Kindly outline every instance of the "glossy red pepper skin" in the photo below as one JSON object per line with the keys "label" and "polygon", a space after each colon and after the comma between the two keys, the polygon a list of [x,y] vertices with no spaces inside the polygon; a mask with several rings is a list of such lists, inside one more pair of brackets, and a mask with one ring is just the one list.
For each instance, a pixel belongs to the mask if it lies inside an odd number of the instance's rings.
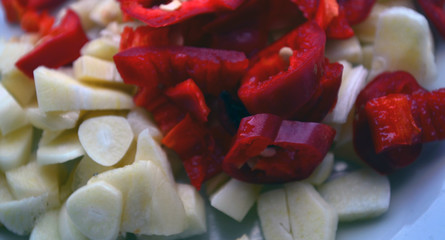
{"label": "glossy red pepper skin", "polygon": [[207,122],[210,111],[209,107],[207,105],[203,94],[199,88],[192,79],[188,79],[170,88],[166,89],[165,94],[168,97],[178,106],[186,112],[190,113],[194,118],[203,123]]}
{"label": "glossy red pepper skin", "polygon": [[[223,170],[229,175],[240,180],[253,183],[282,183],[307,178],[320,163],[332,144],[335,134],[335,130],[328,126],[320,123],[313,123],[284,120],[276,115],[266,114],[259,114],[243,118],[232,146],[226,155],[223,162]],[[274,153],[270,156],[261,155],[266,148],[273,149]]]}
{"label": "glossy red pepper skin", "polygon": [[369,14],[376,0],[337,0],[339,7],[338,14],[332,16],[332,6],[331,9],[325,7],[326,1],[329,5],[329,1],[325,0],[291,0],[296,4],[297,4],[307,19],[317,19],[317,21],[326,31],[327,38],[340,39],[346,39],[352,37],[354,34],[353,29],[350,27],[365,20]]}
{"label": "glossy red pepper skin", "polygon": [[[315,22],[307,22],[282,38],[256,55],[252,61],[252,66],[242,80],[240,87],[237,94],[251,114],[264,113],[271,113],[287,119],[294,117],[300,108],[309,101],[319,85],[321,76],[323,75],[324,61],[324,48],[326,40],[324,31]],[[279,56],[279,52],[282,47],[289,47],[293,50],[293,54],[290,58],[288,63]]]}
{"label": "glossy red pepper skin", "polygon": [[379,154],[392,148],[402,146],[409,146],[420,143],[422,130],[417,124],[412,113],[412,100],[410,96],[406,94],[389,94],[389,95],[369,100],[365,106],[365,110],[370,128],[376,154]]}
{"label": "glossy red pepper skin", "polygon": [[207,0],[191,0],[183,2],[180,8],[176,10],[170,11],[160,9],[158,6],[153,6],[155,1],[149,0],[121,0],[121,7],[123,11],[130,16],[140,20],[149,26],[154,27],[162,27],[171,25],[199,15],[222,11],[233,10],[240,6],[243,2],[243,0],[217,0],[213,1]]}
{"label": "glossy red pepper skin", "polygon": [[180,157],[191,182],[193,186],[194,186],[199,190],[203,182],[222,171],[221,164],[225,150],[222,143],[219,141],[224,141],[225,136],[218,135],[218,137],[214,137],[214,133],[211,129],[196,121],[187,114],[184,119],[179,123],[163,138],[162,143],[166,146],[174,150]]}
{"label": "glossy red pepper skin", "polygon": [[238,84],[240,79],[245,72],[249,62],[243,53],[235,51],[219,50],[190,47],[172,47],[141,47],[128,49],[117,54],[114,58],[117,68],[125,83],[145,87],[162,89],[173,86],[182,81],[192,78],[200,88],[204,94],[208,94],[217,96],[221,91],[234,89]]}
{"label": "glossy red pepper skin", "polygon": [[170,41],[170,28],[154,28],[146,26],[142,26],[135,29],[131,27],[125,27],[121,35],[120,46],[120,51],[130,48],[134,47],[151,46],[151,47],[164,46],[172,45]]}
{"label": "glossy red pepper skin", "polygon": [[417,0],[417,2],[425,13],[426,17],[431,21],[438,30],[441,35],[445,38],[445,1],[443,0]]}
{"label": "glossy red pepper skin", "polygon": [[51,32],[51,29],[55,21],[54,17],[50,16],[48,12],[44,11],[41,13],[36,12],[38,11],[30,10],[26,10],[22,17],[20,22],[21,26],[22,29],[27,32],[37,32],[41,34],[42,36],[46,35]]}
{"label": "glossy red pepper skin", "polygon": [[363,89],[358,96],[355,105],[355,115],[353,125],[353,143],[355,151],[362,160],[382,174],[389,174],[400,168],[404,167],[412,163],[417,158],[421,151],[422,144],[417,144],[395,147],[380,153],[376,153],[371,130],[366,113],[365,107],[368,101],[394,93],[407,94],[411,94],[425,91],[417,82],[413,76],[408,73],[399,71],[400,72],[384,73],[378,76]]}
{"label": "glossy red pepper skin", "polygon": [[39,66],[46,66],[50,68],[56,68],[72,62],[80,56],[80,49],[88,40],[88,39],[83,29],[79,18],[75,12],[69,9],[68,9],[65,16],[62,20],[59,26],[55,27],[51,31],[40,44],[27,54],[20,58],[16,63],[17,68],[19,69],[32,79],[33,77],[33,71]]}
{"label": "glossy red pepper skin", "polygon": [[163,92],[156,88],[146,88],[142,87],[134,97],[134,101],[136,105],[146,108],[150,112],[151,112],[155,121],[164,135],[166,134],[180,122],[186,116],[186,112],[175,104],[171,99],[166,96]]}
{"label": "glossy red pepper skin", "polygon": [[326,59],[326,64],[324,68],[324,74],[321,79],[320,84],[316,91],[309,101],[299,110],[297,114],[294,118],[301,121],[312,122],[321,122],[329,112],[335,105],[337,101],[338,92],[341,84],[342,75],[343,71],[343,65],[336,63],[330,63]]}

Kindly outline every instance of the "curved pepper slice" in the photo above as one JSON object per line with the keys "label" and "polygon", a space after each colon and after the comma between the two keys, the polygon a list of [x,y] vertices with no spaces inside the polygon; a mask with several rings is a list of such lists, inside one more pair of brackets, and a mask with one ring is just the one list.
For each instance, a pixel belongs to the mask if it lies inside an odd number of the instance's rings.
{"label": "curved pepper slice", "polygon": [[32,10],[26,10],[22,17],[20,22],[21,26],[22,29],[27,32],[37,32],[41,34],[43,36],[51,32],[51,27],[52,27],[55,21],[54,17],[50,16],[48,12],[44,11],[41,13],[36,12],[38,11]]}
{"label": "curved pepper slice", "polygon": [[443,0],[417,0],[418,3],[425,13],[426,17],[431,21],[438,30],[443,37],[445,38],[445,1]]}
{"label": "curved pepper slice", "polygon": [[59,25],[51,30],[51,32],[44,38],[40,44],[27,54],[20,58],[16,63],[17,68],[19,69],[32,79],[33,77],[33,70],[42,65],[52,68],[56,68],[72,62],[80,56],[80,49],[88,40],[88,39],[83,29],[79,18],[75,12],[69,9]]}
{"label": "curved pepper slice", "polygon": [[244,0],[192,0],[184,1],[178,9],[170,11],[171,10],[164,10],[154,5],[154,0],[121,0],[121,7],[123,11],[130,16],[140,20],[148,25],[152,27],[162,27],[174,24],[198,15],[203,14],[227,10],[234,10],[242,4]]}
{"label": "curved pepper slice", "polygon": [[297,114],[294,118],[301,121],[314,122],[321,122],[324,118],[335,105],[337,101],[338,92],[341,84],[342,75],[343,71],[343,65],[336,63],[328,63],[328,60],[326,58],[326,64],[324,68],[324,74],[320,81],[320,85],[315,93],[307,103],[299,110]]}
{"label": "curved pepper slice", "polygon": [[307,178],[320,163],[332,144],[335,134],[335,130],[328,126],[320,123],[301,122],[284,120],[276,115],[266,114],[256,114],[242,119],[234,142],[231,148],[224,158],[223,165],[223,170],[231,176],[240,180],[253,183],[282,183]]}
{"label": "curved pepper slice", "polygon": [[421,149],[421,144],[417,144],[395,147],[383,152],[376,153],[372,135],[372,130],[369,124],[365,107],[368,101],[394,93],[409,94],[425,91],[417,82],[413,76],[406,72],[398,71],[399,72],[383,73],[378,76],[363,89],[358,96],[355,105],[355,115],[353,125],[353,143],[355,151],[362,160],[381,173],[388,174],[395,170],[406,166],[413,162],[419,156]]}
{"label": "curved pepper slice", "polygon": [[142,26],[135,29],[131,27],[125,27],[121,35],[120,46],[120,50],[123,50],[134,47],[149,46],[166,46],[170,45],[169,35],[170,35],[170,28],[154,28],[146,26]]}
{"label": "curved pepper slice", "polygon": [[[323,75],[325,36],[324,31],[315,23],[311,21],[302,25],[259,53],[252,61],[253,65],[244,77],[238,90],[238,95],[248,110],[251,114],[262,113],[271,113],[287,119],[294,117],[300,108],[309,101],[319,85],[321,76]],[[280,57],[279,52],[284,47],[288,47],[292,49],[292,55],[288,63]]]}
{"label": "curved pepper slice", "polygon": [[166,134],[174,127],[185,117],[186,113],[181,109],[170,99],[157,88],[147,88],[141,87],[137,93],[134,97],[134,101],[136,105],[146,108],[150,112],[151,112],[155,121],[164,135]]}
{"label": "curved pepper slice", "polygon": [[166,146],[174,150],[180,157],[191,182],[195,187],[199,190],[203,182],[222,171],[221,164],[225,150],[222,143],[217,140],[221,140],[221,136],[217,138],[213,136],[212,130],[194,120],[187,114],[184,119],[179,123],[163,138],[162,143]]}
{"label": "curved pepper slice", "polygon": [[[373,141],[375,152],[379,157],[394,150],[405,150],[410,148],[414,149],[422,143],[445,139],[445,89],[443,88],[432,92],[427,92],[423,90],[418,90],[412,93],[396,94],[391,94],[369,100],[365,106],[365,111]],[[399,156],[395,154],[391,156],[388,162],[381,162],[381,165],[400,168],[407,165],[416,159],[417,155],[408,158]]]}
{"label": "curved pepper slice", "polygon": [[125,83],[145,87],[162,89],[167,87],[171,87],[191,77],[204,93],[217,96],[223,90],[229,90],[234,89],[245,72],[248,65],[248,60],[242,52],[189,47],[138,47],[125,50],[115,55],[114,58],[117,68]]}
{"label": "curved pepper slice", "polygon": [[207,122],[208,117],[210,110],[207,105],[205,101],[204,95],[192,79],[187,80],[182,82],[173,87],[169,88],[165,91],[165,95],[169,97],[174,103],[185,111],[191,114],[196,119],[202,122]]}
{"label": "curved pepper slice", "polygon": [[365,110],[370,128],[376,153],[378,154],[399,146],[408,146],[420,143],[422,129],[417,125],[412,112],[412,99],[406,94],[389,94],[389,95],[369,100],[365,106]]}

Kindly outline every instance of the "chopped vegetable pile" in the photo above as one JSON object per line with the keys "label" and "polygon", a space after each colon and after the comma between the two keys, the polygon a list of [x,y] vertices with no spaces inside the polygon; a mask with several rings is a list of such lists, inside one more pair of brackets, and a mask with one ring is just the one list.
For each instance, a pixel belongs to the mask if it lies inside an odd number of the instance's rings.
{"label": "chopped vegetable pile", "polygon": [[[35,0],[1,0],[8,24],[18,24],[25,33],[0,43],[0,223],[15,234],[37,239],[114,239],[131,235],[141,239],[178,239],[203,236],[207,231],[207,203],[240,223],[255,204],[264,239],[335,239],[338,223],[381,216],[390,208],[390,184],[386,176],[415,162],[421,152],[423,143],[445,139],[445,89],[429,90],[437,77],[433,31],[445,38],[445,0],[405,0],[82,0],[72,1]],[[361,169],[335,174],[334,166],[339,157],[355,163]]]}

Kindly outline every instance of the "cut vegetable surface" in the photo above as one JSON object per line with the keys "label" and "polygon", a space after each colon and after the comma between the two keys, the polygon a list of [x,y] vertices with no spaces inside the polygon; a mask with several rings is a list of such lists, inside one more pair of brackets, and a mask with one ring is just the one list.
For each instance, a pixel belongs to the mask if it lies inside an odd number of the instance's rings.
{"label": "cut vegetable surface", "polygon": [[96,88],[82,84],[74,79],[60,72],[43,67],[40,67],[35,70],[35,82],[39,107],[43,112],[52,111],[90,110],[121,109],[129,109],[133,107],[131,96],[122,92],[98,87]]}
{"label": "cut vegetable surface", "polygon": [[98,163],[105,166],[111,166],[120,161],[128,150],[133,140],[134,136],[128,121],[124,117],[110,116],[104,116],[102,117],[97,117],[86,120],[79,126],[78,134],[80,142],[89,156]]}
{"label": "cut vegetable surface", "polygon": [[105,182],[97,182],[78,189],[67,199],[66,206],[68,214],[71,220],[84,235],[91,239],[113,240],[117,238],[119,231],[123,206],[123,200],[122,193],[117,189],[111,185]]}
{"label": "cut vegetable surface", "polygon": [[338,214],[340,221],[351,221],[379,216],[386,212],[388,210],[390,199],[390,188],[388,178],[375,173],[369,170],[359,170],[334,179],[320,186],[319,190],[322,197],[335,209]]}

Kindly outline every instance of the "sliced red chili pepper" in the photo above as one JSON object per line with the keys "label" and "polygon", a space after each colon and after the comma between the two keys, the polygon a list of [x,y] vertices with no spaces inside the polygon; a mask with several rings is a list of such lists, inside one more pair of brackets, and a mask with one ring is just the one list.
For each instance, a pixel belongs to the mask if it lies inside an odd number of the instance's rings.
{"label": "sliced red chili pepper", "polygon": [[140,20],[148,25],[152,27],[162,27],[174,24],[198,15],[227,10],[234,10],[242,4],[244,0],[220,0],[216,1],[204,0],[194,0],[184,1],[178,9],[171,11],[162,9],[155,5],[155,1],[147,0],[121,0],[121,7],[123,11],[130,16]]}
{"label": "sliced red chili pepper", "polygon": [[187,173],[193,185],[199,190],[204,181],[221,172],[221,164],[223,157],[223,150],[213,136],[210,130],[200,123],[197,122],[188,115],[179,123],[163,138],[162,143],[166,146],[174,150],[181,158]]}
{"label": "sliced red chili pepper", "polygon": [[426,17],[431,21],[438,30],[442,36],[443,37],[445,38],[445,1],[443,0],[417,0],[418,3],[425,13]]}
{"label": "sliced red chili pepper", "polygon": [[211,48],[232,50],[244,52],[246,55],[250,56],[265,47],[268,42],[268,34],[265,16],[269,2],[264,0],[248,0],[238,8],[236,10],[218,15],[215,19],[203,27],[203,31],[210,33],[210,46]]}
{"label": "sliced red chili pepper", "polygon": [[329,64],[326,58],[326,64],[324,68],[324,74],[320,81],[320,85],[317,89],[316,93],[312,96],[308,103],[305,104],[298,112],[294,119],[297,119],[301,121],[314,122],[321,122],[324,118],[335,105],[337,100],[338,93],[341,83],[342,76],[343,70],[343,65],[337,63],[333,63]]}
{"label": "sliced red chili pepper", "polygon": [[[268,113],[275,114],[287,119],[294,117],[300,108],[309,101],[319,85],[320,79],[323,74],[325,37],[324,31],[314,22],[307,22],[291,32],[273,44],[262,51],[252,60],[253,65],[244,77],[238,92],[240,98],[250,113],[254,114],[259,113]],[[279,56],[279,51],[284,47],[288,47],[292,49],[293,53],[288,63]]]}
{"label": "sliced red chili pepper", "polygon": [[[331,145],[335,135],[335,130],[325,124],[293,121],[284,120],[276,115],[266,114],[256,114],[242,119],[234,143],[224,159],[223,164],[223,169],[226,173],[235,178],[244,181],[254,183],[280,183],[307,178],[322,160]],[[270,154],[265,152],[270,150]]]}
{"label": "sliced red chili pepper", "polygon": [[351,27],[351,25],[357,24],[365,20],[369,15],[376,1],[377,0],[338,0],[339,7],[339,13],[338,17],[334,18],[331,22],[327,29],[327,35],[329,38],[340,39],[344,39],[352,37],[354,33]]}
{"label": "sliced red chili pepper", "polygon": [[327,28],[333,19],[339,15],[339,6],[336,0],[319,0],[319,6],[316,13],[314,20],[319,24],[319,26],[325,29]]}
{"label": "sliced red chili pepper", "polygon": [[114,58],[118,71],[126,83],[135,85],[162,89],[166,87],[170,87],[191,77],[204,93],[217,96],[223,90],[227,90],[234,89],[245,72],[248,65],[248,61],[243,52],[188,47],[141,47],[128,49],[117,54]]}
{"label": "sliced red chili pepper", "polygon": [[[427,98],[428,104],[428,109],[430,113],[431,119],[437,138],[437,140],[441,139],[445,139],[445,89],[441,88],[430,93],[428,100]],[[432,135],[432,134],[425,131],[429,131],[423,126],[422,126],[423,130],[424,130],[425,134]]]}
{"label": "sliced red chili pepper", "polygon": [[367,102],[375,98],[381,97],[393,93],[411,94],[415,92],[420,92],[425,91],[417,82],[413,76],[407,72],[397,71],[399,72],[383,73],[378,76],[363,89],[358,96],[355,105],[355,115],[353,125],[353,143],[355,151],[362,160],[381,173],[388,174],[395,170],[406,166],[413,162],[419,156],[421,149],[421,144],[416,144],[408,146],[400,146],[380,153],[376,153],[373,141],[371,129],[368,123],[365,108]]}
{"label": "sliced red chili pepper", "polygon": [[354,36],[354,32],[347,19],[343,10],[341,8],[339,11],[339,15],[332,20],[326,30],[326,34],[328,38],[337,39],[346,39],[351,37]]}
{"label": "sliced red chili pepper", "polygon": [[398,146],[408,146],[420,143],[422,131],[416,123],[412,111],[412,100],[409,95],[403,94],[389,94],[389,95],[369,100],[365,106],[365,110],[370,128],[376,153],[378,154]]}
{"label": "sliced red chili pepper", "polygon": [[346,18],[349,23],[349,24],[354,25],[359,23],[365,20],[369,15],[376,1],[377,0],[338,0],[340,7],[344,11]]}
{"label": "sliced red chili pepper", "polygon": [[24,5],[18,0],[1,0],[1,2],[5,11],[6,18],[8,22],[12,23],[19,22],[22,16],[26,9]]}
{"label": "sliced red chili pepper", "polygon": [[43,10],[44,9],[48,9],[55,8],[67,0],[24,0],[22,1],[26,2],[26,6],[27,8]]}
{"label": "sliced red chili pepper", "polygon": [[75,12],[69,9],[68,9],[59,26],[53,28],[49,34],[44,38],[40,44],[36,46],[33,50],[19,59],[16,63],[17,68],[19,69],[32,79],[33,75],[33,70],[42,65],[52,68],[56,68],[72,62],[80,56],[80,49],[88,40],[88,39],[83,29],[79,18]]}
{"label": "sliced red chili pepper", "polygon": [[199,88],[191,78],[187,80],[182,82],[173,87],[169,88],[165,91],[165,95],[171,99],[175,104],[181,108],[186,112],[190,113],[193,117],[201,122],[207,122],[210,111],[205,101],[204,95]]}
{"label": "sliced red chili pepper", "polygon": [[43,36],[49,33],[55,21],[54,17],[53,17],[47,13],[49,12],[44,11],[41,13],[39,13],[35,10],[26,10],[21,19],[21,27],[24,31],[29,32],[38,32]]}
{"label": "sliced red chili pepper", "polygon": [[155,121],[164,135],[166,134],[173,128],[185,117],[186,113],[181,109],[170,99],[158,89],[154,88],[141,88],[134,98],[134,101],[136,105],[144,107],[151,112]]}
{"label": "sliced red chili pepper", "polygon": [[154,28],[146,26],[142,26],[135,29],[131,27],[125,27],[121,35],[120,46],[120,50],[123,50],[134,47],[151,46],[164,46],[173,45],[170,36],[170,28]]}

